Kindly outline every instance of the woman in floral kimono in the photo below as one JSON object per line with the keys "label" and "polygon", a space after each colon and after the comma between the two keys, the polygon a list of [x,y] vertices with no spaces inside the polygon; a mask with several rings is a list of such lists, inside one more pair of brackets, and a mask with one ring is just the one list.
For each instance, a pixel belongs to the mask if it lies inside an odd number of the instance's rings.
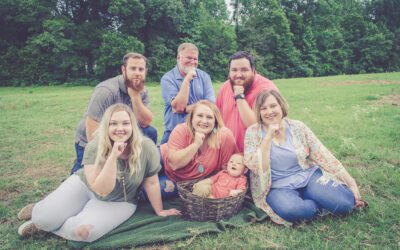
{"label": "woman in floral kimono", "polygon": [[244,153],[246,166],[251,170],[251,191],[256,206],[264,210],[274,222],[287,225],[305,220],[311,220],[324,210],[334,214],[345,214],[350,212],[355,208],[362,207],[367,204],[361,199],[357,184],[342,165],[318,139],[308,127],[300,121],[287,119],[288,105],[281,95],[275,90],[261,92],[257,98],[255,108],[258,123],[251,126],[247,129],[244,143],[245,147]]}

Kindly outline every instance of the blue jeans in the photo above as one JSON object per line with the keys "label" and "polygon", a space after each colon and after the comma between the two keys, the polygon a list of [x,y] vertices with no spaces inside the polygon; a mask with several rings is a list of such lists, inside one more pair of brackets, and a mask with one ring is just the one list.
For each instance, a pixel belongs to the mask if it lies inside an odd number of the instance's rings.
{"label": "blue jeans", "polygon": [[297,222],[303,220],[308,220],[313,219],[323,208],[334,214],[345,214],[350,212],[353,210],[355,203],[355,199],[352,191],[343,185],[330,181],[326,184],[321,184],[316,181],[323,175],[319,168],[312,176],[306,187],[298,189],[289,189],[281,188],[271,189],[266,199],[267,202],[274,212],[284,219],[290,222]]}
{"label": "blue jeans", "polygon": [[[163,200],[166,199],[176,197],[178,196],[178,191],[177,186],[175,182],[171,180],[164,174],[159,173],[158,177],[159,179],[160,186],[161,196]],[[143,198],[148,201],[147,193],[143,187],[141,188],[142,198]]]}
{"label": "blue jeans", "polygon": [[[84,153],[84,147],[80,146],[76,143],[75,142],[76,159],[70,173],[71,175],[81,168],[82,168],[82,161]],[[149,138],[156,144],[157,142],[157,131],[154,127],[150,126],[143,128],[142,129],[139,125],[139,128],[141,128],[142,133]]]}
{"label": "blue jeans", "polygon": [[143,128],[139,126],[139,129],[140,127],[143,134],[144,135],[149,138],[156,144],[157,144],[157,137],[158,137],[156,128],[152,126],[150,126]]}
{"label": "blue jeans", "polygon": [[70,173],[72,175],[74,173],[82,167],[82,161],[84,153],[84,147],[78,145],[78,143],[75,143],[76,159]]}
{"label": "blue jeans", "polygon": [[164,131],[164,133],[160,143],[160,145],[168,142],[169,137],[171,133],[171,131]]}

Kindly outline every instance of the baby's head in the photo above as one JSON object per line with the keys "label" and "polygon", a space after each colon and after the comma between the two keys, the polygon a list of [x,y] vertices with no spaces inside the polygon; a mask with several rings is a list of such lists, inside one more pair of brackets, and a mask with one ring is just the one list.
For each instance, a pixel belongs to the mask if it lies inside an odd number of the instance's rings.
{"label": "baby's head", "polygon": [[233,154],[230,158],[227,167],[227,171],[229,175],[234,177],[238,177],[246,173],[247,171],[247,169],[243,162],[243,155],[239,153],[235,153],[237,154]]}

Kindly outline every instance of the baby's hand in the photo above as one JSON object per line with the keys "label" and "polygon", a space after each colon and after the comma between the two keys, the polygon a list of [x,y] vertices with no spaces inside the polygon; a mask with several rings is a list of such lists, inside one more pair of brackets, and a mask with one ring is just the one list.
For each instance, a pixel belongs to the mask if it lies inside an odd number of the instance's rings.
{"label": "baby's hand", "polygon": [[233,189],[235,190],[231,190],[229,194],[229,196],[233,196],[234,197],[238,195],[242,192],[244,191],[240,189]]}

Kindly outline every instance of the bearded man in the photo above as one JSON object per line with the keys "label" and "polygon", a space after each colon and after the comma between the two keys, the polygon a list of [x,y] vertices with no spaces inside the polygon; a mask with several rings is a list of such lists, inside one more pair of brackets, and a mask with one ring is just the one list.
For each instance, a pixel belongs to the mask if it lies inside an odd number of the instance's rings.
{"label": "bearded man", "polygon": [[244,137],[246,129],[257,121],[255,114],[253,110],[254,104],[258,94],[264,90],[271,90],[271,89],[279,91],[275,84],[270,80],[256,73],[255,65],[255,61],[253,57],[250,53],[244,51],[240,51],[230,56],[228,65],[229,71],[228,80],[224,82],[219,91],[217,96],[216,105],[220,109],[222,117],[226,127],[228,127],[233,133],[236,139],[236,143],[240,152],[244,152]]}
{"label": "bearded man", "polygon": [[177,54],[177,64],[173,69],[166,73],[164,75],[161,79],[161,89],[164,102],[164,125],[165,129],[161,144],[166,143],[168,140],[170,134],[175,126],[180,123],[183,123],[187,114],[191,111],[195,103],[201,100],[208,100],[215,103],[215,96],[210,77],[207,73],[197,68],[198,64],[199,50],[193,43],[183,43],[178,47]]}
{"label": "bearded man", "polygon": [[100,120],[107,108],[116,103],[122,103],[131,107],[136,117],[144,135],[149,137],[155,144],[157,141],[157,131],[154,127],[150,126],[153,118],[153,114],[148,107],[149,103],[148,92],[144,85],[147,72],[147,58],[138,53],[130,52],[124,56],[121,68],[122,74],[99,83],[95,88],[88,105],[86,112],[79,123],[76,132],[75,141],[76,159],[74,165],[71,170],[71,174],[81,168],[82,160],[86,144],[93,139],[93,132],[98,128]]}

